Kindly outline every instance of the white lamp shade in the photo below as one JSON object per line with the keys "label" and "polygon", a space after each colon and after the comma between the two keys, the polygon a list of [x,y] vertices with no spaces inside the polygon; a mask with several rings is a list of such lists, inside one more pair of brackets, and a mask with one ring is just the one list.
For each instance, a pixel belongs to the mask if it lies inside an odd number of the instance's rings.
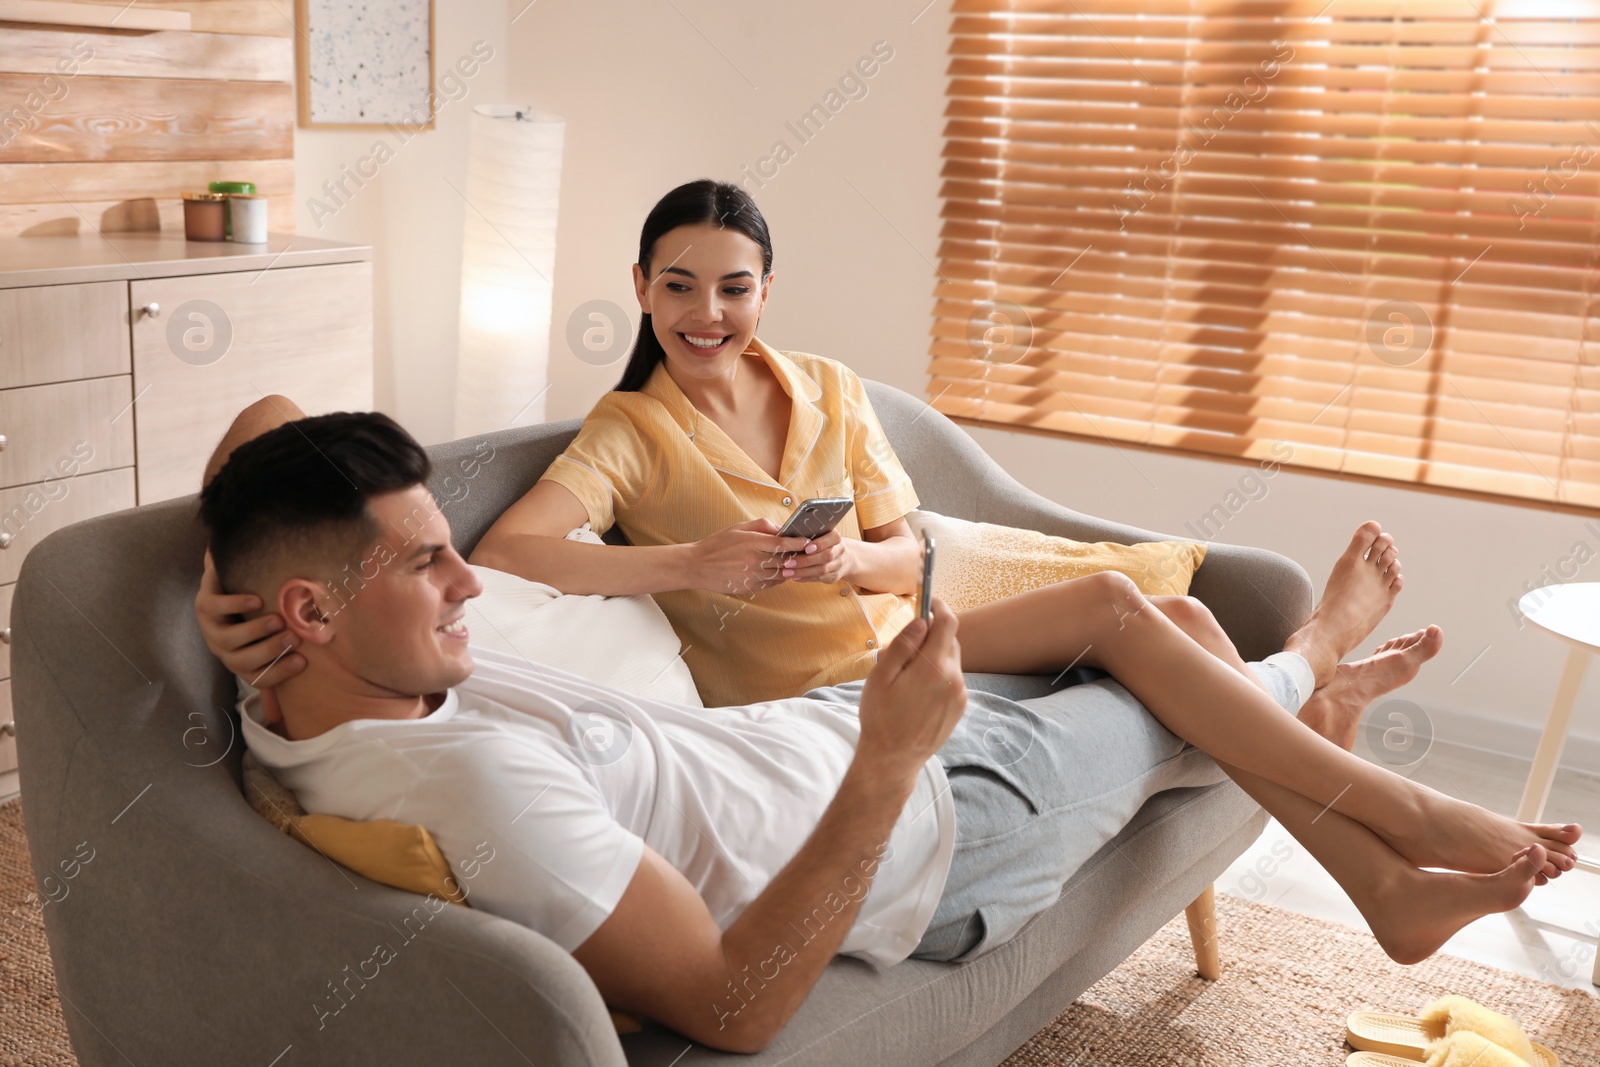
{"label": "white lamp shade", "polygon": [[455,431],[459,437],[544,421],[559,188],[565,124],[561,116],[510,105],[482,105],[474,108],[471,117],[463,247]]}

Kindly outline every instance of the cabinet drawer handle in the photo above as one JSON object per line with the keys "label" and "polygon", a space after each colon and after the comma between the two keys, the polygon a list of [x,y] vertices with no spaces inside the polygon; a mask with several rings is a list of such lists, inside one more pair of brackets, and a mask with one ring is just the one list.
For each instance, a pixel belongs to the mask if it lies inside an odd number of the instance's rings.
{"label": "cabinet drawer handle", "polygon": [[8,548],[13,539],[13,535],[8,532],[0,532],[0,549]]}
{"label": "cabinet drawer handle", "polygon": [[15,736],[16,730],[14,720],[0,723],[0,737],[6,737]]}
{"label": "cabinet drawer handle", "polygon": [[161,309],[159,302],[151,302],[142,309],[149,318],[155,319],[160,317]]}
{"label": "cabinet drawer handle", "polygon": [[0,451],[4,451],[9,442],[7,436],[3,434],[0,434]]}
{"label": "cabinet drawer handle", "polygon": [[10,626],[0,629],[0,644],[11,645],[11,637],[12,631]]}

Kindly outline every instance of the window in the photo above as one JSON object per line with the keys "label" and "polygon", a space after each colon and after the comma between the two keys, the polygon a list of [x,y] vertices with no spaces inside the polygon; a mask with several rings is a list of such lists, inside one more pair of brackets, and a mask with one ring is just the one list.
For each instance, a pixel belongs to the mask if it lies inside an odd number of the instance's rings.
{"label": "window", "polygon": [[942,192],[944,204],[929,392],[937,409],[953,417],[1307,467],[1584,507],[1600,505],[1600,3],[1468,0],[955,0]]}

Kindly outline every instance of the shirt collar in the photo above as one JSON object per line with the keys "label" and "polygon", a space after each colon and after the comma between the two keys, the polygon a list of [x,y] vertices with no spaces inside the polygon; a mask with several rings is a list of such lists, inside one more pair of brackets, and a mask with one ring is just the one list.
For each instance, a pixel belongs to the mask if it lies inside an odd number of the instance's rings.
{"label": "shirt collar", "polygon": [[290,740],[266,726],[264,713],[260,706],[259,691],[252,688],[238,700],[242,730],[247,746],[265,766],[275,768],[295,766],[323,753],[354,733],[371,728],[370,724],[427,722],[438,723],[454,718],[460,708],[455,688],[446,689],[444,700],[432,711],[415,719],[349,719],[316,736],[299,740]]}
{"label": "shirt collar", "polygon": [[[780,470],[780,482],[788,484],[813,449],[826,419],[818,404],[822,394],[820,385],[801,371],[793,361],[755,336],[740,356],[755,355],[765,360],[791,399],[791,415]],[[669,373],[664,360],[657,365],[641,391],[662,403],[685,433],[700,449],[712,466],[762,484],[780,486],[712,421],[701,417]]]}

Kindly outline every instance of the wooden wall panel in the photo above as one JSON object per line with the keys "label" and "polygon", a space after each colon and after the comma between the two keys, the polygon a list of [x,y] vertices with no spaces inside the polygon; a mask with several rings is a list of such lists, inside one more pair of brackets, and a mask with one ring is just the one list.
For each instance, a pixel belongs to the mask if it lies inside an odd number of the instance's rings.
{"label": "wooden wall panel", "polygon": [[[0,236],[182,230],[182,193],[203,190],[213,180],[252,181],[269,200],[269,228],[278,234],[295,232],[293,141],[295,119],[292,4],[287,0],[137,0],[143,19],[191,27],[129,31],[127,0],[60,0],[46,6],[67,24],[46,24],[41,16],[0,28]],[[76,19],[72,7],[93,8]],[[114,21],[116,30],[92,27]]]}
{"label": "wooden wall panel", "polygon": [[[183,192],[204,190],[211,180],[240,180],[253,182],[260,194],[270,197],[293,197],[295,189],[294,163],[288,159],[239,161],[215,160],[172,162],[96,162],[0,164],[0,189],[5,203],[113,202],[126,198],[157,198],[180,202]],[[137,196],[125,197],[132,190]]]}
{"label": "wooden wall panel", "polygon": [[[70,82],[70,91],[38,112],[24,115],[25,126],[7,141],[0,135],[0,162],[61,162],[95,160],[266,159],[292,157],[296,108],[292,84],[78,76]],[[36,87],[37,75],[0,74],[0,100],[23,98]]]}
{"label": "wooden wall panel", "polygon": [[135,0],[131,0],[118,11],[108,14],[101,5],[75,3],[71,0],[0,0],[0,21],[61,26],[92,26],[115,27],[127,30],[188,30],[192,28],[192,21],[187,12],[134,10]]}
{"label": "wooden wall panel", "polygon": [[78,75],[189,79],[215,79],[294,82],[294,42],[284,37],[166,31],[141,33],[87,29],[67,34],[56,28],[7,27],[0,50],[0,69],[7,73],[60,74],[62,61],[91,50],[78,66]]}
{"label": "wooden wall panel", "polygon": [[[191,29],[196,32],[262,35],[284,37],[293,37],[292,0],[138,0],[138,8],[146,10],[188,12],[191,17]],[[78,0],[82,2],[126,6],[128,0]]]}

